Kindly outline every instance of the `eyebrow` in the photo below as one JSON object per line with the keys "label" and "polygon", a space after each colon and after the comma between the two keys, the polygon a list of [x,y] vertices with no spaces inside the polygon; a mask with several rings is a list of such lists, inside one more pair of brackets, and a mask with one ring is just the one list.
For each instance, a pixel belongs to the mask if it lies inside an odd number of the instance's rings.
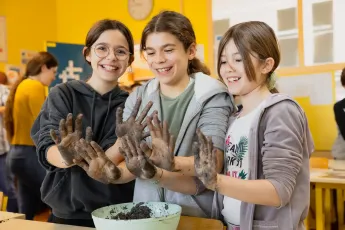
{"label": "eyebrow", "polygon": [[[163,49],[167,47],[171,46],[175,47],[177,45],[169,43],[162,46]],[[154,48],[150,47],[146,47],[146,50],[151,49],[149,50],[154,50]]]}
{"label": "eyebrow", "polygon": [[[94,45],[105,45],[109,47],[110,45],[109,44],[104,42],[101,42]],[[128,50],[128,48],[124,46],[120,45],[118,45],[113,48],[123,48],[127,50]]]}
{"label": "eyebrow", "polygon": [[[232,56],[236,55],[240,55],[240,53],[238,52],[236,52],[232,54]],[[222,54],[221,57],[226,57],[226,55],[224,54]]]}

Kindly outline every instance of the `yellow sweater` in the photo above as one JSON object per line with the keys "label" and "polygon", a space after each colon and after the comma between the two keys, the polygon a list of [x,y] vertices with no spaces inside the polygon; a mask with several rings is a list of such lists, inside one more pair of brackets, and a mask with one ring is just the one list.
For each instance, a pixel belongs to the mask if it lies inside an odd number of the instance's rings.
{"label": "yellow sweater", "polygon": [[28,79],[24,79],[19,85],[16,91],[14,99],[13,113],[14,129],[14,135],[11,141],[11,145],[26,145],[33,146],[34,144],[30,136],[31,128],[41,109],[46,97],[46,87],[40,82],[36,80]]}

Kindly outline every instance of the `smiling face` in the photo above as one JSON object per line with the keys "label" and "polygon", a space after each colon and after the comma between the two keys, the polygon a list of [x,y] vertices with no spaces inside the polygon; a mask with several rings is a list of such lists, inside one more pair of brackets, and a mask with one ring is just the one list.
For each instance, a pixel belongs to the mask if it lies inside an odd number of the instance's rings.
{"label": "smiling face", "polygon": [[195,44],[192,44],[186,51],[181,41],[176,38],[175,36],[170,33],[166,32],[158,32],[156,33],[152,33],[148,35],[145,46],[145,53],[148,64],[151,70],[162,84],[172,85],[176,83],[182,81],[180,80],[189,76],[187,71],[189,61],[195,57],[196,53]]}
{"label": "smiling face", "polygon": [[221,55],[221,59],[220,74],[224,82],[227,86],[230,93],[236,95],[244,95],[252,91],[256,88],[261,85],[266,81],[265,76],[261,74],[261,70],[262,64],[258,61],[260,60],[252,55],[249,56],[253,65],[255,73],[254,79],[250,81],[246,73],[244,64],[243,59],[236,46],[232,38],[225,47]]}
{"label": "smiling face", "polygon": [[125,72],[128,66],[129,62],[129,45],[124,35],[118,30],[105,30],[94,43],[91,47],[90,51],[86,57],[86,60],[91,63],[93,71],[92,75],[107,82],[117,82],[118,78],[122,76]]}

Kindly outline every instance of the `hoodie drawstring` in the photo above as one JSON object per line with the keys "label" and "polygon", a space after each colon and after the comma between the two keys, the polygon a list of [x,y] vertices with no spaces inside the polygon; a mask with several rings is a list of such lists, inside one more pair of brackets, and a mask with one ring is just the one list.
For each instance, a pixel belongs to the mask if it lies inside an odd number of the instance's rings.
{"label": "hoodie drawstring", "polygon": [[93,117],[94,113],[95,101],[96,97],[96,93],[94,90],[93,95],[93,97],[91,111],[91,128],[93,131],[94,125]]}
{"label": "hoodie drawstring", "polygon": [[106,123],[107,119],[109,114],[111,101],[112,96],[112,92],[109,96],[107,111],[104,121],[102,126],[101,133],[99,134],[103,135],[103,133]]}

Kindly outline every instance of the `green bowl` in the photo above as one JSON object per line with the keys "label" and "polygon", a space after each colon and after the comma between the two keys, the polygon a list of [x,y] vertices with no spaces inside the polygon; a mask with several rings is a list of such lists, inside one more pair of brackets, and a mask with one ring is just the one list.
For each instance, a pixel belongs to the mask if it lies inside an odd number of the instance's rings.
{"label": "green bowl", "polygon": [[130,230],[176,230],[180,219],[181,213],[181,206],[164,202],[140,202],[145,206],[149,207],[151,209],[151,213],[150,218],[142,219],[120,220],[110,218],[116,216],[119,212],[127,213],[136,205],[139,203],[139,202],[134,202],[132,203],[126,203],[108,206],[98,209],[92,212],[92,216],[95,226],[97,230],[123,230],[121,229]]}

